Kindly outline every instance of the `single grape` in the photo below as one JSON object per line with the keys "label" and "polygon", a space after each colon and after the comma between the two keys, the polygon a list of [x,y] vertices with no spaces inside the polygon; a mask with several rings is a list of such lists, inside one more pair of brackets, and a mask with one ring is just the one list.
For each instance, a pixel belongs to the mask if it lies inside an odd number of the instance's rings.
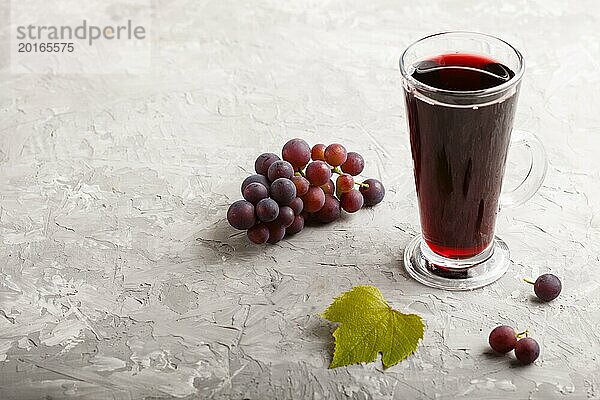
{"label": "single grape", "polygon": [[273,221],[273,223],[278,225],[282,227],[282,228],[286,228],[292,224],[294,220],[295,216],[294,212],[291,207],[287,206],[282,206],[279,210],[279,214],[277,218]]}
{"label": "single grape", "polygon": [[271,244],[273,244],[277,243],[283,239],[286,233],[286,229],[276,224],[272,223],[268,225],[269,229],[269,238],[267,242]]}
{"label": "single grape", "polygon": [[307,142],[301,139],[297,138],[288,141],[283,147],[282,153],[283,159],[289,162],[296,169],[302,169],[310,161],[311,155],[311,149]]}
{"label": "single grape", "polygon": [[322,223],[329,223],[334,221],[339,218],[341,213],[340,208],[340,204],[338,200],[334,196],[330,195],[326,195],[325,203],[321,209],[315,213],[315,216],[318,221]]}
{"label": "single grape", "polygon": [[333,195],[335,191],[335,186],[334,182],[330,179],[327,183],[321,186],[325,194]]}
{"label": "single grape", "polygon": [[302,176],[293,176],[291,179],[294,184],[295,183],[297,196],[303,196],[307,192],[310,185],[310,183],[307,179]]}
{"label": "single grape", "polygon": [[292,209],[293,210],[295,215],[299,215],[303,210],[304,206],[302,199],[299,197],[295,197],[289,204],[289,205]]}
{"label": "single grape", "polygon": [[327,183],[330,179],[332,175],[331,169],[329,165],[322,161],[314,161],[310,163],[306,169],[306,177],[311,184],[315,186],[321,186]]}
{"label": "single grape", "polygon": [[256,215],[260,221],[265,222],[269,222],[273,221],[278,217],[279,211],[279,207],[276,201],[270,198],[266,198],[259,201],[256,206]]}
{"label": "single grape", "polygon": [[286,235],[293,235],[303,230],[304,226],[304,218],[300,215],[296,215],[293,222],[289,227],[286,228]]}
{"label": "single grape", "polygon": [[543,301],[547,302],[553,300],[558,297],[562,289],[562,285],[560,279],[556,276],[552,274],[544,274],[539,276],[534,283],[534,291],[537,297]]}
{"label": "single grape", "polygon": [[362,156],[358,153],[354,152],[348,152],[346,161],[341,165],[342,171],[349,174],[353,176],[357,176],[363,171],[364,167],[364,160]]}
{"label": "single grape", "polygon": [[364,203],[364,199],[362,194],[357,190],[352,190],[341,194],[340,203],[342,209],[349,213],[353,213],[359,211],[362,207]]}
{"label": "single grape", "polygon": [[254,206],[249,201],[243,200],[239,200],[231,204],[227,212],[227,219],[230,225],[235,228],[241,230],[249,229],[251,227],[256,223],[256,219],[254,213]]}
{"label": "single grape", "polygon": [[347,157],[347,152],[344,146],[340,144],[334,143],[336,144],[330,144],[325,150],[324,154],[326,162],[330,165],[335,167],[342,165],[346,161]]}
{"label": "single grape", "polygon": [[287,205],[292,200],[296,197],[296,187],[292,181],[288,179],[284,178],[278,178],[271,184],[270,189],[271,197],[281,205]]}
{"label": "single grape", "polygon": [[276,161],[280,160],[279,156],[273,153],[263,153],[256,159],[255,164],[255,170],[259,175],[267,176],[268,170],[271,164]]}
{"label": "single grape", "polygon": [[268,177],[271,182],[275,181],[276,179],[281,178],[291,179],[294,174],[294,170],[291,164],[286,161],[280,160],[272,163],[268,170]]}
{"label": "single grape", "polygon": [[489,343],[493,350],[500,353],[506,353],[514,349],[517,342],[517,336],[515,331],[511,326],[502,325],[497,327],[492,330],[489,336]]}
{"label": "single grape", "polygon": [[516,342],[514,349],[516,358],[523,364],[530,364],[534,362],[538,357],[540,352],[540,348],[538,342],[531,338],[527,337],[521,339]]}
{"label": "single grape", "polygon": [[338,192],[343,193],[352,191],[354,188],[354,179],[351,175],[347,174],[342,174],[344,175],[339,175],[336,181],[336,187]]}
{"label": "single grape", "polygon": [[302,197],[302,199],[304,206],[304,211],[308,212],[313,213],[321,209],[325,202],[325,194],[321,188],[316,186],[311,186],[308,191],[306,195]]}
{"label": "single grape", "polygon": [[260,223],[255,225],[248,229],[247,233],[247,237],[248,237],[250,241],[256,244],[261,244],[266,243],[269,238],[269,228],[264,224]]}
{"label": "single grape", "polygon": [[249,184],[257,182],[257,183],[261,183],[263,185],[268,189],[270,185],[270,183],[268,179],[264,176],[262,175],[257,174],[249,176],[242,182],[241,188],[241,192],[243,195],[244,190]]}
{"label": "single grape", "polygon": [[325,161],[325,156],[324,154],[326,147],[324,144],[317,144],[312,147],[311,154],[312,160],[317,161],[317,160],[324,161]]}
{"label": "single grape", "polygon": [[379,180],[375,179],[368,179],[363,182],[369,186],[367,187],[361,186],[359,189],[364,198],[364,206],[373,206],[379,203],[383,200],[385,193],[385,188]]}
{"label": "single grape", "polygon": [[261,183],[257,182],[253,182],[246,186],[243,192],[243,197],[245,199],[255,205],[259,201],[269,196],[269,192],[267,188]]}

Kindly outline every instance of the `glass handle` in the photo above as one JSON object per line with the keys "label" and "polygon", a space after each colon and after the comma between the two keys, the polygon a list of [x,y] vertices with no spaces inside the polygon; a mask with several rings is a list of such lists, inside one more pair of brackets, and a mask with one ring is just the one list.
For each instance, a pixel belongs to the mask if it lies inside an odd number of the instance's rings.
{"label": "glass handle", "polygon": [[500,209],[514,207],[523,204],[535,194],[541,186],[545,177],[547,169],[547,156],[543,144],[537,136],[531,133],[523,131],[512,131],[511,148],[515,146],[523,146],[530,152],[530,164],[527,174],[517,187],[509,191],[503,191],[500,196]]}

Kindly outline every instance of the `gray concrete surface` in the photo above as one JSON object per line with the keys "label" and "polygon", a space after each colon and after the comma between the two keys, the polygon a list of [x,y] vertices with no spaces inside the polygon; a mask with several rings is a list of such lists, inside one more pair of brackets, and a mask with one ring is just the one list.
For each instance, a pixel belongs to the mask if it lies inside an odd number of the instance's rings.
{"label": "gray concrete surface", "polygon": [[[139,399],[203,398],[226,399],[581,399],[600,397],[600,218],[600,108],[600,11],[596,1],[388,1],[176,1],[155,3],[152,70],[140,75],[11,75],[4,57],[0,79],[0,399]],[[428,33],[450,29],[478,30],[501,36],[523,50],[527,63],[516,126],[536,132],[545,142],[551,163],[541,191],[523,207],[502,212],[497,232],[512,248],[510,271],[495,285],[463,294],[428,289],[407,278],[401,264],[403,247],[419,228],[397,58],[406,44]],[[298,135],[311,143],[340,141],[367,158],[366,175],[381,179],[389,190],[383,204],[320,229],[310,229],[275,246],[254,246],[227,225],[224,216],[229,204],[240,197],[239,186],[261,151],[278,151],[287,139]],[[422,315],[426,323],[425,339],[415,355],[385,371],[380,362],[329,370],[333,327],[317,316],[338,293],[360,284],[376,285],[397,309]],[[503,322],[529,331],[541,344],[541,356],[533,366],[519,367],[512,358],[490,355],[486,342],[490,329]],[[539,304],[521,278],[551,271],[564,279],[564,294],[551,304]],[[0,2],[5,17],[8,2]],[[7,30],[1,38],[6,49]]]}

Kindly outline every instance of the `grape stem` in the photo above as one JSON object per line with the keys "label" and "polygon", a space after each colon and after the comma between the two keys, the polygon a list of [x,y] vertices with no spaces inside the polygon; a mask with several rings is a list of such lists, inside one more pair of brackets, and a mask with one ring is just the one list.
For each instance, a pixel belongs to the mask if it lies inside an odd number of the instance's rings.
{"label": "grape stem", "polygon": [[524,278],[523,281],[527,283],[532,284],[532,285],[536,283],[529,278]]}
{"label": "grape stem", "polygon": [[368,188],[369,186],[370,185],[362,182],[355,182],[355,184],[361,187]]}
{"label": "grape stem", "polygon": [[306,177],[306,176],[303,170],[299,169],[301,170],[299,170],[294,174],[297,176],[299,176]]}
{"label": "grape stem", "polygon": [[528,332],[529,334],[528,330],[526,330],[522,332],[516,334],[516,337],[519,338],[524,337],[522,336],[528,337]]}

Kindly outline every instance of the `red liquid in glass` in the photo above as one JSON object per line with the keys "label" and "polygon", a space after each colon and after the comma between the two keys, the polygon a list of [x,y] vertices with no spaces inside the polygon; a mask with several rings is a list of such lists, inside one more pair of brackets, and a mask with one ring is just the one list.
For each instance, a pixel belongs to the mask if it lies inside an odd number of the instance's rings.
{"label": "red liquid in glass", "polygon": [[[464,93],[464,97],[442,92],[428,93],[425,100],[405,90],[415,179],[420,212],[421,226],[425,241],[434,252],[449,258],[467,258],[479,254],[489,246],[493,239],[498,203],[517,99],[518,89],[511,94],[501,93],[487,99],[488,105],[484,103],[473,107],[464,105],[481,103],[481,95]],[[472,54],[446,54],[420,62],[411,77],[433,88],[464,92],[492,88],[502,84],[514,76],[514,72],[505,66],[491,59]]]}

